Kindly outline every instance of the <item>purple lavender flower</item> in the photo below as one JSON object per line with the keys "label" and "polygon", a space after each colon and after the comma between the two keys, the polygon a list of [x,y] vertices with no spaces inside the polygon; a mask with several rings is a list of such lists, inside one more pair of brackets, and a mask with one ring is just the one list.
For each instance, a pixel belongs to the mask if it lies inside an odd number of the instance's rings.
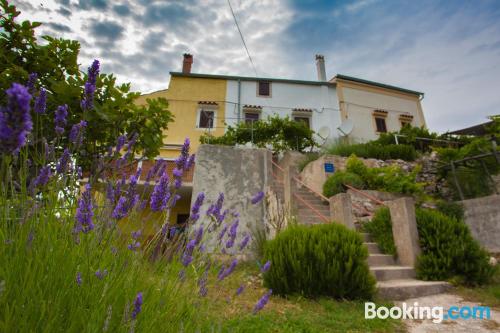
{"label": "purple lavender flower", "polygon": [[254,308],[253,313],[255,314],[261,310],[267,304],[272,293],[272,292],[271,288],[257,303]]}
{"label": "purple lavender flower", "polygon": [[182,185],[182,179],[180,178],[176,178],[174,181],[174,185],[175,189],[179,189]]}
{"label": "purple lavender flower", "polygon": [[200,244],[201,241],[203,237],[203,226],[201,226],[197,229],[196,233],[195,240],[196,245]]}
{"label": "purple lavender flower", "polygon": [[39,175],[35,178],[34,182],[34,186],[43,186],[47,184],[51,176],[51,170],[50,166],[45,166],[40,169]]}
{"label": "purple lavender flower", "polygon": [[189,157],[190,142],[189,138],[186,138],[181,150],[180,156],[176,159],[176,162],[177,168],[182,170],[185,168],[186,162]]}
{"label": "purple lavender flower", "polygon": [[99,61],[95,59],[92,65],[88,69],[88,75],[87,80],[84,87],[84,96],[81,102],[81,106],[84,111],[87,111],[93,109],[93,104],[94,96],[96,89],[96,81],[99,74]]}
{"label": "purple lavender flower", "polygon": [[241,252],[244,248],[245,248],[250,240],[250,235],[246,235],[240,244],[239,248]]}
{"label": "purple lavender flower", "polygon": [[178,277],[181,282],[183,282],[184,281],[186,276],[185,275],[185,270],[183,269],[179,272]]}
{"label": "purple lavender flower", "polygon": [[194,164],[195,160],[195,154],[192,154],[187,160],[184,167],[185,170],[189,170]]}
{"label": "purple lavender flower", "polygon": [[183,173],[183,171],[184,170],[180,169],[175,168],[172,172],[174,177],[178,178],[182,177]]}
{"label": "purple lavender flower", "polygon": [[87,122],[83,120],[78,123],[73,125],[71,129],[69,134],[69,138],[70,142],[78,146],[82,144],[83,138],[83,129],[87,126]]}
{"label": "purple lavender flower", "polygon": [[272,262],[268,261],[261,267],[261,272],[263,273],[267,272],[270,268],[271,267],[271,263]]}
{"label": "purple lavender flower", "polygon": [[199,212],[201,207],[203,203],[205,198],[205,194],[202,192],[200,192],[197,196],[196,200],[191,209],[191,218],[193,221],[197,221],[199,218]]}
{"label": "purple lavender flower", "polygon": [[93,215],[93,209],[90,184],[87,184],[83,193],[78,201],[78,206],[75,218],[76,220],[74,229],[75,233],[79,233],[81,230],[84,234],[89,232],[95,227],[92,221]]}
{"label": "purple lavender flower", "polygon": [[183,265],[183,266],[187,267],[193,260],[193,259],[192,255],[190,255],[186,253],[184,253],[182,257],[181,261]]}
{"label": "purple lavender flower", "polygon": [[217,278],[218,280],[222,280],[224,278],[225,266],[226,265],[222,265],[218,273]]}
{"label": "purple lavender flower", "polygon": [[256,204],[260,202],[264,197],[264,192],[261,191],[259,192],[252,197],[251,202],[251,203],[255,205]]}
{"label": "purple lavender flower", "polygon": [[134,242],[133,242],[126,247],[129,249],[129,250],[134,251],[140,247],[141,243],[137,241],[136,241]]}
{"label": "purple lavender flower", "polygon": [[239,219],[236,219],[231,226],[229,230],[229,236],[235,238],[237,234],[237,230],[239,225]]}
{"label": "purple lavender flower", "polygon": [[124,135],[120,135],[117,140],[117,144],[115,148],[115,153],[119,153],[125,144],[126,140],[126,136]]}
{"label": "purple lavender flower", "polygon": [[128,211],[127,199],[125,196],[121,196],[118,201],[111,215],[112,217],[113,218],[118,220],[121,219],[127,215]]}
{"label": "purple lavender flower", "polygon": [[62,135],[64,132],[64,128],[67,122],[68,108],[67,104],[59,106],[56,110],[54,121],[55,121],[55,130],[58,135]]}
{"label": "purple lavender flower", "polygon": [[199,294],[201,297],[205,297],[208,293],[207,283],[208,279],[208,269],[206,269],[201,277],[198,281],[199,290]]}
{"label": "purple lavender flower", "polygon": [[32,128],[32,122],[30,112],[29,113],[31,96],[25,86],[13,82],[12,87],[6,90],[7,100],[7,107],[0,107],[0,152],[9,153],[17,153],[26,143],[26,139]]}
{"label": "purple lavender flower", "polygon": [[228,228],[228,225],[226,224],[224,224],[223,228],[221,230],[218,235],[218,240],[221,241],[225,234]]}
{"label": "purple lavender flower", "polygon": [[81,273],[79,272],[77,272],[76,277],[76,282],[78,286],[81,286],[82,282],[82,280]]}
{"label": "purple lavender flower", "polygon": [[142,233],[142,231],[140,230],[138,230],[131,233],[131,235],[132,239],[136,240],[141,237]]}
{"label": "purple lavender flower", "polygon": [[159,183],[155,185],[150,201],[151,209],[153,211],[163,211],[166,207],[168,201],[170,197],[170,194],[168,186],[169,184],[169,179],[168,175],[165,171],[161,177]]}
{"label": "purple lavender flower", "polygon": [[236,294],[237,296],[241,294],[244,290],[244,285],[242,285],[244,284],[240,285],[238,289],[236,290]]}
{"label": "purple lavender flower", "polygon": [[57,173],[62,174],[67,171],[68,164],[70,160],[70,153],[68,149],[69,148],[66,148],[63,153],[59,160],[57,166],[56,164],[56,169]]}
{"label": "purple lavender flower", "polygon": [[100,280],[102,280],[108,273],[108,272],[105,268],[102,272],[100,269],[95,272],[95,276]]}
{"label": "purple lavender flower", "polygon": [[28,81],[26,85],[27,88],[29,93],[32,95],[35,93],[35,84],[38,77],[38,74],[36,73],[30,73],[28,79]]}
{"label": "purple lavender flower", "polygon": [[38,114],[44,114],[46,111],[46,98],[47,100],[46,90],[42,88],[41,87],[39,94],[35,100],[34,107],[34,111]]}
{"label": "purple lavender flower", "polygon": [[215,218],[218,222],[222,222],[223,219],[221,219],[222,216],[221,211],[224,200],[224,194],[220,193],[218,198],[215,204],[213,204],[208,208],[207,212],[207,216],[210,216]]}
{"label": "purple lavender flower", "polygon": [[235,239],[233,238],[229,238],[226,243],[225,245],[227,249],[229,249],[233,247],[234,245]]}
{"label": "purple lavender flower", "polygon": [[228,268],[221,271],[219,271],[218,278],[219,281],[223,280],[225,278],[231,274],[234,270],[238,262],[237,259],[234,259]]}
{"label": "purple lavender flower", "polygon": [[138,134],[136,133],[134,133],[131,138],[128,142],[127,145],[127,153],[130,153],[132,150],[138,138]]}
{"label": "purple lavender flower", "polygon": [[171,207],[171,208],[175,206],[177,202],[181,197],[179,194],[175,194],[172,199],[169,206]]}
{"label": "purple lavender flower", "polygon": [[141,312],[141,308],[143,303],[143,296],[142,292],[139,292],[136,297],[135,301],[134,302],[134,308],[132,312],[132,319],[136,319],[137,315]]}

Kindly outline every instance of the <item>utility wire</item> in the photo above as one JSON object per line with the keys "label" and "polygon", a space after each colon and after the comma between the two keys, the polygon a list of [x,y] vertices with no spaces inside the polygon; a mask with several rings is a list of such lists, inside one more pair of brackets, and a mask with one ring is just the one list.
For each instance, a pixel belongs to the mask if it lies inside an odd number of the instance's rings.
{"label": "utility wire", "polygon": [[232,7],[230,1],[231,0],[227,0],[228,2],[229,7],[234,20],[235,24],[237,28],[243,44],[249,59],[253,69],[256,77],[258,76],[257,71],[251,56],[246,44],[246,43],[241,30],[238,23]]}

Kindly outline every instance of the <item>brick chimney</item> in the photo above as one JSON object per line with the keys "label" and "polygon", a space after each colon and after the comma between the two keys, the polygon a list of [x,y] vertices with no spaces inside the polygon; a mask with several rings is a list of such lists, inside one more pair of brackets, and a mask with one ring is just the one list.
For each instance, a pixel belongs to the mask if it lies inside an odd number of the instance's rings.
{"label": "brick chimney", "polygon": [[324,60],[324,56],[319,54],[318,53],[315,57],[316,59],[316,63],[317,71],[318,81],[322,81],[322,82],[326,81],[326,73]]}
{"label": "brick chimney", "polygon": [[193,57],[192,55],[188,53],[184,53],[183,56],[183,60],[182,73],[187,74],[191,73],[191,68],[193,61]]}

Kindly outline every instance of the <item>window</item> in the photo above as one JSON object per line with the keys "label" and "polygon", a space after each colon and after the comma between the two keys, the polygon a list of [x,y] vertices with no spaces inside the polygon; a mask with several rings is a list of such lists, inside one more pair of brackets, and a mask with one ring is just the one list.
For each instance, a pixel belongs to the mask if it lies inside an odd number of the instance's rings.
{"label": "window", "polygon": [[310,118],[308,117],[294,117],[294,120],[298,122],[303,122],[306,127],[309,128],[310,128]]}
{"label": "window", "polygon": [[381,117],[375,117],[376,128],[377,132],[384,133],[388,132],[387,131],[386,123],[385,118]]}
{"label": "window", "polygon": [[406,126],[411,126],[411,121],[405,120],[401,120],[401,126],[402,128]]}
{"label": "window", "polygon": [[214,120],[215,112],[213,111],[204,110],[200,110],[200,113],[198,127],[201,128],[213,128],[214,126]]}
{"label": "window", "polygon": [[271,83],[268,81],[259,81],[257,87],[257,95],[260,96],[268,97],[271,96]]}
{"label": "window", "polygon": [[246,112],[245,115],[245,123],[252,123],[259,120],[259,113],[253,112]]}

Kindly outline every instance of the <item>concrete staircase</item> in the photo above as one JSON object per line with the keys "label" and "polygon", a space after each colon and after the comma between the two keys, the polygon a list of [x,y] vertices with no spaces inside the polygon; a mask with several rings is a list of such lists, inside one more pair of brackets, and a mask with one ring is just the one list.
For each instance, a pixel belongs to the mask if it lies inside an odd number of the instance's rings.
{"label": "concrete staircase", "polygon": [[[301,187],[296,191],[297,196],[304,201],[303,203],[300,199],[295,200],[297,209],[297,213],[296,215],[300,223],[307,224],[314,224],[323,223],[327,222],[317,215],[319,213],[330,221],[330,212],[329,203],[323,200],[305,187]],[[314,208],[314,210],[310,208]]]}
{"label": "concrete staircase", "polygon": [[403,300],[411,298],[436,294],[445,292],[452,287],[449,283],[440,281],[423,281],[415,279],[416,275],[414,268],[397,264],[392,255],[382,254],[376,243],[372,241],[370,235],[366,233],[362,233],[364,243],[368,249],[369,254],[368,263],[370,270],[377,280],[378,296],[384,299],[393,300]]}

